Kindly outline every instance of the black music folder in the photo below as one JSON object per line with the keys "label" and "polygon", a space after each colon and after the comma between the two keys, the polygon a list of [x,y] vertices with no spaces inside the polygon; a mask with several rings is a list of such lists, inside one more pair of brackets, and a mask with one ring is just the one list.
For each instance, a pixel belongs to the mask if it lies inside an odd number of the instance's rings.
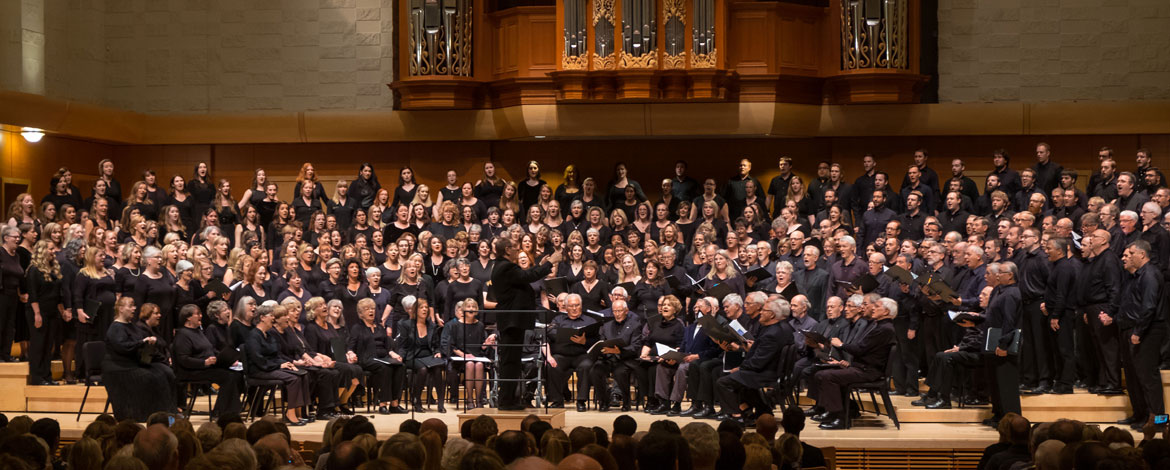
{"label": "black music folder", "polygon": [[555,337],[557,343],[566,343],[571,342],[571,337],[583,334],[588,338],[597,336],[602,325],[602,323],[595,323],[579,328],[574,328],[558,327]]}

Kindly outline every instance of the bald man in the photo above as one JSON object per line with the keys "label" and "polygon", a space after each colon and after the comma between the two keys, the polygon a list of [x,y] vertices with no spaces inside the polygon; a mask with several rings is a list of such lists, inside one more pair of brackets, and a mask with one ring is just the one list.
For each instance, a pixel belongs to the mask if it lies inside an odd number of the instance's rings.
{"label": "bald man", "polygon": [[1094,341],[1098,361],[1088,361],[1090,367],[1097,366],[1097,370],[1089,370],[1084,378],[1090,392],[1109,395],[1122,395],[1120,372],[1121,368],[1119,334],[1117,325],[1112,318],[1116,316],[1121,284],[1121,263],[1115,251],[1110,249],[1112,237],[1108,231],[1099,229],[1082,237],[1082,249],[1085,259],[1078,281],[1080,296],[1078,311],[1082,320],[1088,322]]}
{"label": "bald man", "polygon": [[579,453],[575,453],[570,455],[562,460],[556,468],[559,470],[603,470],[603,468],[597,460]]}

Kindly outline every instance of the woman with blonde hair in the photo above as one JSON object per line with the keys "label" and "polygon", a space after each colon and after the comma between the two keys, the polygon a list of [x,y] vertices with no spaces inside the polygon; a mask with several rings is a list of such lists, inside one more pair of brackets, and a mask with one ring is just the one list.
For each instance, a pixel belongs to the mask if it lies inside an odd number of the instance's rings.
{"label": "woman with blonde hair", "polygon": [[41,240],[35,245],[26,278],[28,283],[27,322],[31,330],[28,355],[29,363],[29,373],[28,380],[30,385],[46,385],[55,384],[52,379],[51,362],[55,340],[61,331],[64,322],[69,320],[64,305],[61,268],[55,255],[54,243],[48,240]]}
{"label": "woman with blonde hair", "polygon": [[731,293],[736,293],[742,298],[745,294],[745,285],[743,277],[739,275],[738,271],[735,267],[734,262],[734,258],[725,250],[717,250],[712,261],[712,268],[703,281],[703,289],[708,292],[717,285],[725,284],[731,289]]}
{"label": "woman with blonde hair", "polygon": [[518,194],[518,185],[514,182],[507,182],[504,186],[500,197],[498,206],[501,210],[501,214],[504,210],[509,209],[516,213],[520,211],[520,200]]}
{"label": "woman with blonde hair", "polygon": [[12,204],[9,206],[7,214],[9,218],[8,223],[9,226],[16,227],[20,224],[24,223],[35,224],[38,222],[36,215],[36,205],[33,196],[27,193],[22,193],[17,195]]}
{"label": "woman with blonde hair", "polygon": [[495,335],[487,335],[483,324],[477,320],[479,306],[475,298],[466,298],[455,305],[455,321],[447,324],[442,331],[441,348],[443,355],[449,359],[448,384],[451,388],[453,395],[457,396],[459,372],[463,373],[466,408],[483,407],[486,403],[486,369],[489,363],[488,350],[484,345],[495,342]]}

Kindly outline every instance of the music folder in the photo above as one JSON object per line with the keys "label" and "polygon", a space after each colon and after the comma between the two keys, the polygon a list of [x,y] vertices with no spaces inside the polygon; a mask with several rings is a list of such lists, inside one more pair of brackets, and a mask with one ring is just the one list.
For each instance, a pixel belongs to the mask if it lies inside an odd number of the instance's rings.
{"label": "music folder", "polygon": [[804,337],[813,341],[819,344],[826,345],[830,343],[829,339],[821,333],[811,330],[800,330],[800,332]]}
{"label": "music folder", "polygon": [[345,338],[339,337],[330,339],[330,355],[334,361],[342,362],[346,362],[346,357],[348,351]]}
{"label": "music folder", "polygon": [[571,337],[583,334],[588,338],[595,337],[598,335],[602,323],[591,323],[593,324],[578,328],[574,328],[558,327],[555,338],[557,343],[568,343],[572,341]]}
{"label": "music folder", "polygon": [[557,296],[568,291],[568,285],[567,280],[563,277],[556,277],[544,280],[544,285],[546,292],[550,295]]}
{"label": "music folder", "polygon": [[221,281],[213,280],[208,283],[204,288],[209,291],[214,292],[217,298],[223,298],[224,294],[230,295],[232,290]]}
{"label": "music folder", "polygon": [[931,277],[926,284],[926,288],[946,302],[950,302],[954,299],[958,297],[958,294],[947,284],[944,281]]}
{"label": "music folder", "polygon": [[783,289],[779,294],[787,300],[790,301],[796,296],[801,294],[800,293],[796,286],[795,282],[790,282],[788,286]]}
{"label": "music folder", "polygon": [[768,272],[764,267],[758,267],[743,274],[745,278],[754,278],[756,282],[772,277],[772,274]]}
{"label": "music folder", "polygon": [[1001,340],[1004,334],[1011,335],[1011,341],[1007,349],[1008,355],[1015,355],[1019,354],[1021,338],[1020,330],[1016,329],[1005,332],[1000,328],[988,328],[984,352],[989,353],[994,353],[999,346]]}
{"label": "music folder", "polygon": [[896,266],[890,266],[884,267],[884,271],[883,274],[900,282],[907,285],[912,285],[918,276],[905,269],[895,265]]}
{"label": "music folder", "polygon": [[415,361],[424,367],[428,368],[438,366],[445,364],[445,359],[440,357],[428,356],[426,357],[416,358]]}
{"label": "music folder", "polygon": [[692,288],[701,283],[702,281],[697,281],[685,274],[686,279],[680,279],[672,274],[665,277],[666,282],[671,289],[676,291],[685,288]]}
{"label": "music folder", "polygon": [[612,347],[624,348],[628,345],[626,341],[621,338],[596,342],[589,348],[588,353],[596,355],[598,354],[602,354],[602,349]]}
{"label": "music folder", "polygon": [[979,315],[970,312],[956,311],[948,311],[948,315],[952,321],[956,323],[963,322],[969,322],[975,325],[978,325],[985,321],[985,318]]}
{"label": "music folder", "polygon": [[241,355],[238,349],[229,345],[228,345],[216,354],[216,366],[229,367],[239,361]]}
{"label": "music folder", "polygon": [[723,298],[730,294],[734,292],[733,288],[727,282],[723,282],[718,284],[707,290],[706,295],[713,297],[722,303]]}
{"label": "music folder", "polygon": [[697,320],[700,330],[714,341],[746,345],[747,339],[726,325],[720,324],[715,316],[703,316]]}

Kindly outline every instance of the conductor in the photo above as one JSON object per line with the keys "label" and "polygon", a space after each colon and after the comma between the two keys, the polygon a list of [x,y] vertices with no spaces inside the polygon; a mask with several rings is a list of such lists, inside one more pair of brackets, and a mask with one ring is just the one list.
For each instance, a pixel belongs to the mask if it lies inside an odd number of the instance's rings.
{"label": "conductor", "polygon": [[[495,309],[507,312],[498,314],[496,319],[499,337],[498,364],[501,381],[498,405],[499,410],[514,411],[525,409],[515,390],[522,371],[522,345],[524,341],[525,330],[531,328],[535,321],[536,295],[529,284],[549,275],[553,266],[561,261],[562,253],[558,251],[546,257],[540,265],[526,270],[519,267],[516,263],[519,250],[508,238],[502,237],[496,240],[494,245],[496,253],[499,258],[492,272],[490,291],[498,303]],[[529,311],[532,313],[515,313],[515,311]]]}

